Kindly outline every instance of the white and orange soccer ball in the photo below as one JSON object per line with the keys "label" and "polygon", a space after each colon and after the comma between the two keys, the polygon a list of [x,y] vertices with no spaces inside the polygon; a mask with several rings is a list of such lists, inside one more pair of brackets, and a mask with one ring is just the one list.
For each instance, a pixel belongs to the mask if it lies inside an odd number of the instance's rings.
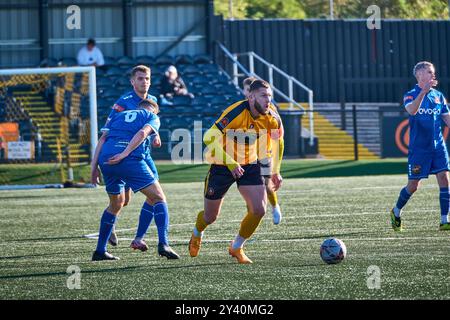
{"label": "white and orange soccer ball", "polygon": [[345,243],[341,240],[336,238],[327,238],[322,244],[320,248],[320,255],[323,261],[329,264],[335,264],[339,263],[346,257],[347,251]]}

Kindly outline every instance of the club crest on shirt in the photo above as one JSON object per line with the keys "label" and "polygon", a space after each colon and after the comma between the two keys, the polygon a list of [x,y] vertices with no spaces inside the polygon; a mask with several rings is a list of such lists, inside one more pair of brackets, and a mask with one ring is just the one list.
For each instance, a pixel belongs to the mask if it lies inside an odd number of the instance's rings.
{"label": "club crest on shirt", "polygon": [[419,165],[413,165],[412,168],[411,172],[416,175],[420,174],[421,172],[421,166]]}
{"label": "club crest on shirt", "polygon": [[439,97],[435,97],[434,103],[435,102],[436,104],[440,104],[440,100]]}
{"label": "club crest on shirt", "polygon": [[225,127],[229,124],[229,120],[225,117],[220,121],[220,124],[224,127]]}

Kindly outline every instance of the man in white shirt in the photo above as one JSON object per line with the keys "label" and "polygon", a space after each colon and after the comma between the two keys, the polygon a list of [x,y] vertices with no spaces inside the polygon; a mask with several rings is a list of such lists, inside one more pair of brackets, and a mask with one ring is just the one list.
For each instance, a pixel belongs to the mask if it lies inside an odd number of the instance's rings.
{"label": "man in white shirt", "polygon": [[104,60],[103,55],[100,49],[96,47],[96,43],[94,39],[92,39],[92,38],[88,40],[87,45],[81,48],[78,53],[77,58],[78,64],[81,66],[100,66],[104,65]]}

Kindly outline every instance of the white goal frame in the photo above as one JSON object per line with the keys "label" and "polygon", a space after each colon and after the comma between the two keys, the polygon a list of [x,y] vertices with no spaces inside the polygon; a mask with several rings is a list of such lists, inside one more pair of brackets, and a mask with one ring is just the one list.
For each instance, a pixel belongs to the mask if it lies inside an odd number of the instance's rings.
{"label": "white goal frame", "polygon": [[89,92],[90,114],[90,143],[91,159],[93,159],[95,151],[96,146],[98,141],[97,112],[96,80],[96,71],[95,67],[91,66],[84,67],[65,67],[43,68],[33,68],[11,69],[4,69],[0,70],[0,76],[9,75],[18,75],[41,74],[75,73],[83,73],[87,72],[89,75]]}

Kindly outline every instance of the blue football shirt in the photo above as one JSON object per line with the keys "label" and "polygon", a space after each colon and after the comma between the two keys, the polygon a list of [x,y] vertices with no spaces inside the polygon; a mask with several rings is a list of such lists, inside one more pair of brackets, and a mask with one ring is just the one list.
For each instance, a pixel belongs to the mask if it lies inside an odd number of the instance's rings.
{"label": "blue football shirt", "polygon": [[[409,145],[409,152],[420,152],[425,153],[445,149],[445,142],[442,133],[442,120],[441,115],[450,113],[444,95],[439,91],[432,88],[423,99],[418,111],[415,115],[409,115],[410,138]],[[417,98],[422,89],[416,84],[415,87],[404,95],[404,106],[405,108]]]}
{"label": "blue football shirt", "polygon": [[[128,145],[136,133],[144,127],[148,125],[152,127],[154,131],[158,131],[160,126],[160,121],[158,116],[148,110],[142,109],[136,110],[129,110],[115,113],[102,130],[103,131],[109,131],[102,149],[102,158],[116,154],[122,152]],[[143,143],[128,156],[139,159],[146,159],[147,149]]]}

